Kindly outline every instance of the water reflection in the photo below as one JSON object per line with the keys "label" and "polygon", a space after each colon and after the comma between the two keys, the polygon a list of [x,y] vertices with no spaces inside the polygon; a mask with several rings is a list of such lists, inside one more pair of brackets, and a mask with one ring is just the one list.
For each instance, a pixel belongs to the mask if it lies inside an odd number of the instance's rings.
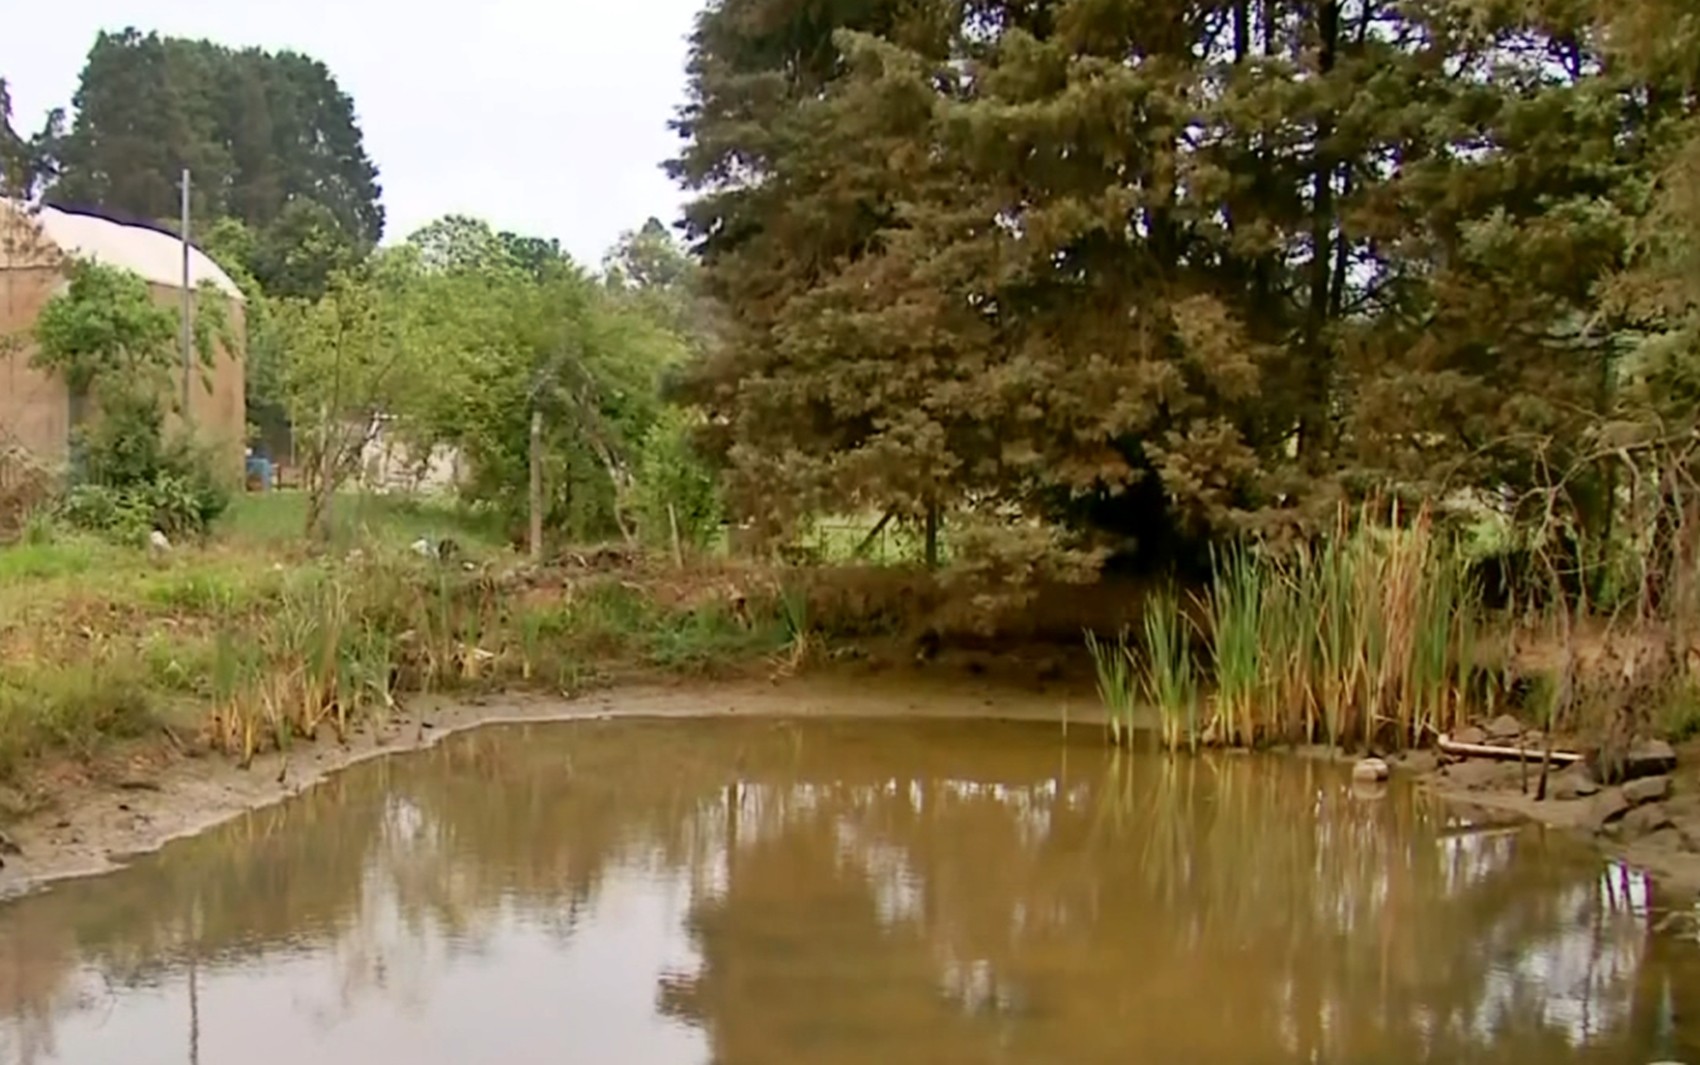
{"label": "water reflection", "polygon": [[1111,754],[1031,726],[728,722],[534,725],[461,736],[428,753],[357,769],[286,806],[258,813],[113,876],[71,884],[0,909],[0,1062],[466,1062],[1096,1062],[1622,1062],[1700,1054],[1700,968],[1693,945],[1647,930],[1660,902],[1650,885],[1540,835],[1453,820],[1399,788],[1364,798],[1333,767],[1243,758],[1176,760]]}

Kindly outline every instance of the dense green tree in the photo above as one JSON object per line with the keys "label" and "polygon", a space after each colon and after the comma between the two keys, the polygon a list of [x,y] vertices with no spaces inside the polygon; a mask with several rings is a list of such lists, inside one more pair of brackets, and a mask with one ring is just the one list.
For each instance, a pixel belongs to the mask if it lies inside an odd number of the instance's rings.
{"label": "dense green tree", "polygon": [[604,257],[603,275],[606,286],[638,312],[663,323],[700,353],[713,347],[719,328],[717,308],[704,289],[698,263],[662,222],[652,217],[642,227],[624,232]]}
{"label": "dense green tree", "polygon": [[350,270],[370,251],[339,224],[331,210],[313,199],[297,198],[286,204],[270,224],[256,232],[247,268],[267,295],[279,298],[316,298],[326,292],[331,278],[339,272]]}
{"label": "dense green tree", "polygon": [[732,461],[735,505],[775,526],[818,509],[1005,505],[1149,549],[1248,521],[1307,521],[1344,492],[1526,486],[1587,450],[1587,431],[1610,406],[1620,343],[1597,321],[1599,283],[1624,264],[1650,161],[1668,140],[1666,84],[1611,64],[1586,0],[1509,4],[1359,0],[972,0],[725,0],[703,14],[693,41],[690,100],[678,123],[687,145],[673,170],[696,198],[686,212],[710,291],[730,308],[725,348],[698,365],[692,395],[712,413],[716,447]]}
{"label": "dense green tree", "polygon": [[235,51],[208,42],[145,35],[134,29],[99,35],[88,57],[74,102],[75,120],[52,147],[59,174],[47,194],[52,201],[96,203],[147,218],[177,217],[180,175],[185,166],[194,173],[194,212],[200,218],[235,217],[263,232],[284,217],[293,205],[305,201],[323,207],[351,246],[370,247],[382,236],[384,218],[376,169],[366,155],[351,100],[322,63],[294,52]]}
{"label": "dense green tree", "polygon": [[479,220],[452,215],[424,227],[407,242],[421,272],[411,300],[431,371],[429,387],[417,387],[411,427],[420,446],[453,445],[470,462],[473,493],[519,522],[527,512],[533,414],[538,418],[544,491],[542,519],[549,534],[580,537],[632,532],[631,493],[638,466],[637,452],[660,411],[657,382],[665,367],[682,359],[684,346],[663,324],[607,296],[589,275],[558,254],[555,243],[496,232]]}

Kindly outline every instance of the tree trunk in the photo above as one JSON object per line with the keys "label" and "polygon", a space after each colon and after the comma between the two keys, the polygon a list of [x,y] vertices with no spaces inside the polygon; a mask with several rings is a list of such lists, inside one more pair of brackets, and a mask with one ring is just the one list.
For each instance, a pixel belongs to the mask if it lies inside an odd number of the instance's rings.
{"label": "tree trunk", "polygon": [[542,541],[543,517],[543,418],[540,410],[534,409],[531,416],[529,447],[529,515],[528,548],[531,561],[535,564],[541,564],[543,556]]}
{"label": "tree trunk", "polygon": [[[1309,301],[1301,348],[1305,361],[1306,392],[1300,431],[1300,458],[1308,465],[1314,465],[1325,450],[1334,364],[1324,336],[1331,306],[1330,291],[1335,276],[1334,259],[1336,162],[1327,143],[1335,131],[1331,117],[1319,118],[1315,131],[1315,162],[1312,178],[1311,261],[1309,271]],[[1334,69],[1339,39],[1340,8],[1336,0],[1324,0],[1317,12],[1317,27],[1319,42],[1317,73],[1323,79]]]}
{"label": "tree trunk", "polygon": [[939,562],[939,506],[935,503],[928,506],[925,525],[925,563],[928,569],[937,569]]}
{"label": "tree trunk", "polygon": [[336,483],[336,449],[330,417],[330,407],[321,408],[318,453],[315,457],[316,470],[308,494],[307,535],[321,543],[329,543],[331,538],[331,515],[333,496]]}

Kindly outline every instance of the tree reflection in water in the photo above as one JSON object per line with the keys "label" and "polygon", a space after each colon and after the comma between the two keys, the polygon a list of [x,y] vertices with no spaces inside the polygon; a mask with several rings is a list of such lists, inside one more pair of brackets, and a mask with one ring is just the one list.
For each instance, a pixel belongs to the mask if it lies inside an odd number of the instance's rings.
{"label": "tree reflection in water", "polygon": [[[259,812],[109,877],[66,884],[0,910],[0,1061],[53,1061],[62,1034],[95,1046],[104,1014],[129,1009],[146,989],[178,989],[194,964],[201,1024],[215,1023],[210,994],[240,977],[312,959],[278,1014],[317,1034],[316,1051],[330,1063],[366,1056],[338,1039],[343,1021],[385,1014],[396,1025],[433,1023],[453,975],[479,965],[507,973],[518,942],[566,956],[586,929],[609,927],[634,892],[648,892],[670,916],[668,942],[629,945],[649,967],[658,1024],[689,1023],[714,1062],[1260,1061],[1622,1061],[1695,1051],[1700,970],[1692,944],[1648,932],[1652,887],[1540,833],[1468,826],[1401,788],[1364,800],[1334,766],[1242,757],[1175,759],[1107,752],[1032,726],[673,721],[513,727],[460,736],[429,752],[358,768],[282,807]],[[536,1060],[558,1060],[559,1041],[542,1018]],[[185,996],[181,1061],[194,1037]]]}

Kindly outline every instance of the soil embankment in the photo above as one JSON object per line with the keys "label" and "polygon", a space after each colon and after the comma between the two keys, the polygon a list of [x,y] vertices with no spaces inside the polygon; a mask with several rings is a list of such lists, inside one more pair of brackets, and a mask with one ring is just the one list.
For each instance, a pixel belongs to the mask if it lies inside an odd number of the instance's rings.
{"label": "soil embankment", "polygon": [[247,770],[220,755],[169,753],[157,748],[135,751],[97,773],[64,774],[46,786],[54,798],[42,811],[11,827],[0,879],[0,896],[15,894],[53,880],[108,872],[130,859],[254,809],[287,799],[338,771],[370,759],[423,749],[456,732],[487,724],[621,717],[807,716],[910,717],[1029,720],[1095,726],[1103,717],[1091,688],[1065,681],[1014,684],[997,675],[981,678],[919,670],[863,670],[814,671],[805,678],[619,687],[589,692],[577,697],[498,696],[460,700],[417,698],[386,722],[358,729],[345,745],[326,740],[260,756]]}

